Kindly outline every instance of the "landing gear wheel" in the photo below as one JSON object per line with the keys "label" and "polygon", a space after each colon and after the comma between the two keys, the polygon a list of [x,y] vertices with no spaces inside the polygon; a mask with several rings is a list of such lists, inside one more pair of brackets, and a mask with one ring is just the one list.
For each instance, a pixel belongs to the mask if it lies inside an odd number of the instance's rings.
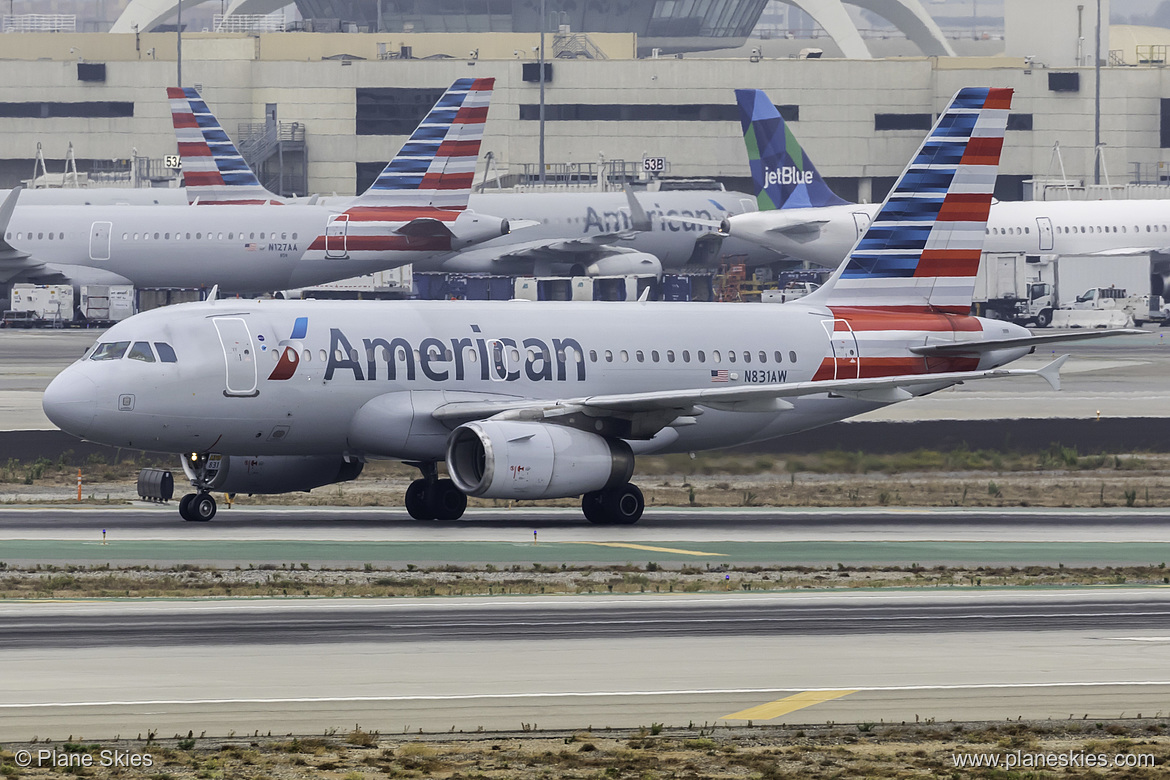
{"label": "landing gear wheel", "polygon": [[192,501],[189,505],[189,509],[190,519],[202,522],[210,521],[215,515],[217,510],[217,506],[214,498],[210,494],[202,493],[194,496]]}
{"label": "landing gear wheel", "polygon": [[645,505],[643,494],[637,486],[631,483],[627,483],[618,487],[610,488],[602,492],[601,505],[609,523],[616,524],[634,524],[639,520],[643,513]]}
{"label": "landing gear wheel", "polygon": [[181,518],[187,521],[193,521],[194,517],[190,513],[191,502],[196,498],[195,494],[186,494],[180,499],[178,509]]}
{"label": "landing gear wheel", "polygon": [[467,505],[467,496],[457,488],[451,479],[438,479],[427,492],[428,506],[435,520],[447,521],[458,520],[463,514]]}
{"label": "landing gear wheel", "polygon": [[585,517],[590,523],[599,524],[606,524],[608,520],[605,513],[602,503],[602,491],[593,491],[583,495],[581,499],[581,507]]}
{"label": "landing gear wheel", "polygon": [[425,480],[420,479],[411,482],[406,491],[404,503],[406,509],[413,519],[426,521],[435,519],[435,515],[427,498],[427,484]]}

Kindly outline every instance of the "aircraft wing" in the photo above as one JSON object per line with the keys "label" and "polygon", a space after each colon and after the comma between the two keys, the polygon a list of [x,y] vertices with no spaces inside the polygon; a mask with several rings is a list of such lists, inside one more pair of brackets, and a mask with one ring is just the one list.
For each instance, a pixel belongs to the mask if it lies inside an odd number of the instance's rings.
{"label": "aircraft wing", "polygon": [[900,376],[711,388],[707,387],[679,390],[592,396],[549,401],[516,399],[511,400],[461,401],[446,404],[434,410],[431,416],[442,422],[456,424],[473,420],[491,418],[541,421],[578,413],[587,418],[617,417],[633,421],[634,438],[651,437],[678,417],[702,414],[700,407],[729,411],[756,412],[775,412],[793,408],[788,399],[825,393],[878,402],[895,402],[970,380],[1022,376],[1039,376],[1055,390],[1059,389],[1059,372],[1069,355],[1063,355],[1038,370],[993,368],[984,371],[904,375]]}
{"label": "aircraft wing", "polygon": [[1027,346],[1035,346],[1057,342],[1076,341],[1101,338],[1118,335],[1145,335],[1149,332],[1140,329],[1116,328],[1107,330],[1092,330],[1067,333],[1033,334],[1027,337],[976,341],[967,343],[961,342],[949,342],[944,344],[909,347],[912,353],[928,356],[935,355],[979,354],[1000,349]]}
{"label": "aircraft wing", "polygon": [[631,238],[634,233],[606,233],[578,239],[553,238],[532,240],[495,247],[485,247],[461,252],[459,256],[462,260],[471,258],[494,262],[516,261],[521,260],[532,262],[584,262],[611,254],[615,251],[613,243],[624,238]]}
{"label": "aircraft wing", "polygon": [[7,228],[15,209],[22,187],[17,187],[12,189],[0,205],[0,282],[8,282],[16,278],[28,278],[46,270],[44,262],[33,260],[29,254],[13,247],[4,237],[7,232]]}

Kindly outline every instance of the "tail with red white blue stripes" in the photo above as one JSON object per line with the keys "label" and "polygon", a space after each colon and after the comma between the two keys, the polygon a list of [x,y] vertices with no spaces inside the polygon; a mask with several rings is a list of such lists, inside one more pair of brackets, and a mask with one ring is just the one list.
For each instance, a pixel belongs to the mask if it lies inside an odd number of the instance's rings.
{"label": "tail with red white blue stripes", "polygon": [[246,204],[281,203],[281,198],[263,187],[206,103],[194,88],[167,88],[185,184],[189,202],[203,204]]}
{"label": "tail with red white blue stripes", "polygon": [[889,311],[969,314],[1013,90],[1009,88],[970,87],[961,89],[950,102],[879,209],[870,226],[828,282],[805,301],[836,307],[857,307]]}
{"label": "tail with red white blue stripes", "polygon": [[418,206],[460,210],[467,208],[494,82],[494,78],[463,78],[453,83],[427,115],[396,156],[390,162],[367,191],[360,196],[354,205],[369,206],[389,205],[402,206]]}

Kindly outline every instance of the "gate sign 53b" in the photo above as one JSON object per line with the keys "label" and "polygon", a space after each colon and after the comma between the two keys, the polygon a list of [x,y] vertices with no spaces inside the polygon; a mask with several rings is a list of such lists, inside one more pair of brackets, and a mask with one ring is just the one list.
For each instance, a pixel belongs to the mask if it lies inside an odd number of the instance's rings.
{"label": "gate sign 53b", "polygon": [[662,173],[665,169],[666,161],[664,157],[646,157],[642,159],[642,171],[648,173]]}

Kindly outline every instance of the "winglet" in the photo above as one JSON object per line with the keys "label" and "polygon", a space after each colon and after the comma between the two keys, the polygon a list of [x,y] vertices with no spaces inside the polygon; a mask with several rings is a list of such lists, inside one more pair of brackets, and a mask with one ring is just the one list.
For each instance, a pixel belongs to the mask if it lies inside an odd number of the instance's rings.
{"label": "winglet", "polygon": [[632,228],[637,231],[647,232],[652,230],[652,223],[646,212],[637,200],[634,194],[629,187],[623,187],[628,201],[630,209]]}
{"label": "winglet", "polygon": [[1069,354],[1065,354],[1047,364],[1036,372],[1036,373],[1047,382],[1054,391],[1058,391],[1061,389],[1060,370],[1069,358]]}
{"label": "winglet", "polygon": [[212,287],[209,291],[205,301],[210,302],[215,302],[218,298],[218,284],[212,286]]}
{"label": "winglet", "polygon": [[649,285],[644,288],[637,301],[639,303],[646,303],[649,299],[650,289]]}

